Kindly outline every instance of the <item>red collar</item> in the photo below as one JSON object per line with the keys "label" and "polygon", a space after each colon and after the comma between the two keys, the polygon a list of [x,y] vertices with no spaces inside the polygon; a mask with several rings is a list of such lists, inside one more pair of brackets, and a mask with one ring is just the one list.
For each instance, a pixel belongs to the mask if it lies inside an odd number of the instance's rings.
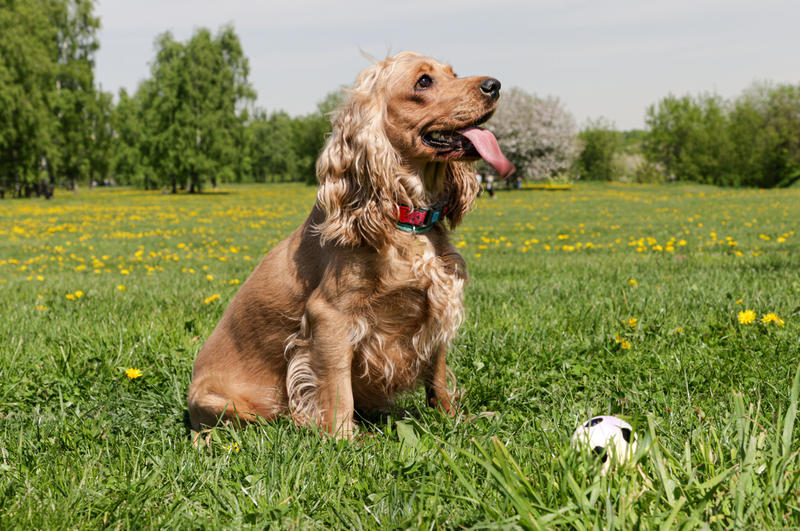
{"label": "red collar", "polygon": [[444,218],[448,211],[448,207],[447,203],[443,201],[429,208],[413,208],[401,205],[397,205],[398,212],[397,221],[397,228],[407,232],[421,233],[427,231],[436,223]]}

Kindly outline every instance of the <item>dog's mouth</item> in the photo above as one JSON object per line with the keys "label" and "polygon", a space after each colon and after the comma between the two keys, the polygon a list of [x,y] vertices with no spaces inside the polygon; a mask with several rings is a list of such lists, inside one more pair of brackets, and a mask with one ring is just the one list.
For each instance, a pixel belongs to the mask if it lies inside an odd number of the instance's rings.
{"label": "dog's mouth", "polygon": [[508,160],[502,152],[495,137],[491,132],[476,125],[457,130],[444,130],[428,131],[423,134],[421,138],[422,143],[435,151],[437,159],[452,160],[466,160],[482,158],[493,167],[501,177],[507,178],[515,169],[514,165]]}

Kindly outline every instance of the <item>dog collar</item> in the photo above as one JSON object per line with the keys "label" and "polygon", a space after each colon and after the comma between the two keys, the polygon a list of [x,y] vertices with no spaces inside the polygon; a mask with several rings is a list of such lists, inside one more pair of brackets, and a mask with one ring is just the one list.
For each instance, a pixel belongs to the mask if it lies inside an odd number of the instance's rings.
{"label": "dog collar", "polygon": [[407,232],[418,233],[422,233],[427,231],[431,228],[447,214],[448,210],[448,206],[446,202],[440,202],[430,208],[413,208],[401,205],[397,205],[398,211],[397,224],[397,228]]}

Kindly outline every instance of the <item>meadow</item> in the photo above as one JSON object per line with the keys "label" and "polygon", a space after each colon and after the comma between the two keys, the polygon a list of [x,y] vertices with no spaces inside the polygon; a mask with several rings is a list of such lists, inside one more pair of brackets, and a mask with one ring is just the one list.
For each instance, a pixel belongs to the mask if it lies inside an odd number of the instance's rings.
{"label": "meadow", "polygon": [[[329,440],[282,421],[239,431],[217,428],[208,445],[192,446],[185,400],[193,359],[236,291],[263,254],[301,223],[313,204],[315,189],[297,184],[231,187],[199,195],[174,195],[129,190],[58,193],[53,200],[0,201],[0,528],[230,528],[267,526],[364,528],[555,527],[593,528],[800,527],[800,424],[797,420],[800,348],[800,190],[725,189],[690,185],[579,184],[569,191],[500,191],[494,200],[484,196],[452,237],[468,263],[471,279],[466,294],[467,318],[448,356],[462,394],[460,415],[452,419],[424,407],[422,391],[401,398],[389,415],[361,420],[355,442]],[[604,476],[596,459],[570,448],[570,437],[577,424],[595,414],[615,414],[633,423],[640,443],[633,461]]]}

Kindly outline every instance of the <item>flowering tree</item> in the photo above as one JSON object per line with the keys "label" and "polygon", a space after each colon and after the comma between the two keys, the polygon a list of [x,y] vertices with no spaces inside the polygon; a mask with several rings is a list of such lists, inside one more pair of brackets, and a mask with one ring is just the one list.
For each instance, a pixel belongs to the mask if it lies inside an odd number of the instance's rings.
{"label": "flowering tree", "polygon": [[501,103],[488,126],[494,133],[504,154],[517,168],[517,175],[524,178],[541,179],[546,178],[569,168],[577,155],[578,149],[576,141],[577,126],[573,117],[564,108],[558,99],[553,97],[541,98],[532,95],[519,88],[513,88],[503,92]]}

